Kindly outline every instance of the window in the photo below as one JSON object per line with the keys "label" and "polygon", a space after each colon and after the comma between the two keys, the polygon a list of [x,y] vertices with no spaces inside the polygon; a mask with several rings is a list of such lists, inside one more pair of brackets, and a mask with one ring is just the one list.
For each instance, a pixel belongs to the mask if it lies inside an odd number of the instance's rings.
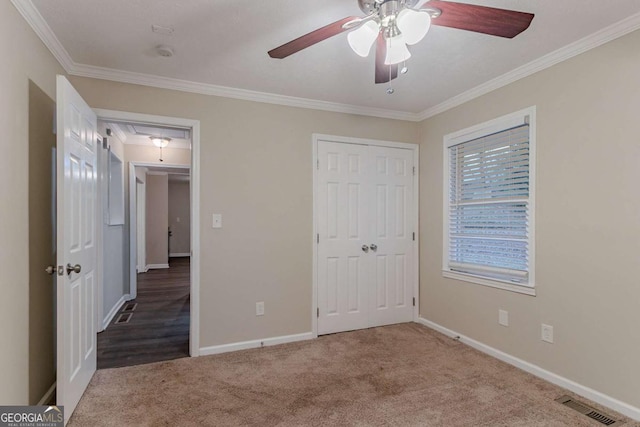
{"label": "window", "polygon": [[533,273],[534,269],[534,214],[535,106],[523,111],[445,136],[445,209],[443,269],[444,276],[534,295]]}

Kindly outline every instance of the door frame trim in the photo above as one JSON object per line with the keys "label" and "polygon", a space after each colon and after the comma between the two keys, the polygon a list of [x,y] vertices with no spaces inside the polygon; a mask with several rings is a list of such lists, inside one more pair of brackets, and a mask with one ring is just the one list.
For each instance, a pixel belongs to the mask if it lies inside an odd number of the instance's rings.
{"label": "door frame trim", "polygon": [[[134,188],[137,193],[137,176],[135,181],[129,180],[129,229],[130,255],[129,264],[130,290],[129,288],[130,299],[135,299],[137,296],[137,264],[131,254],[134,252],[130,249],[133,247],[132,242],[135,242],[136,256],[138,251],[137,232],[137,211],[132,208],[132,202],[137,202],[137,194],[132,193]],[[129,177],[131,177],[132,171],[135,175],[136,168],[140,167],[149,168],[188,169],[191,175],[191,164],[169,164],[149,162],[129,162]],[[144,264],[152,268],[168,268],[168,261],[166,265],[158,264]],[[131,225],[134,219],[134,213],[136,217],[136,225],[135,230]],[[166,175],[166,173],[159,173],[148,173],[152,175]]]}
{"label": "door frame trim", "polygon": [[413,309],[413,321],[417,322],[419,318],[419,307],[420,303],[419,292],[419,243],[420,239],[419,226],[419,144],[349,137],[314,133],[312,137],[313,203],[313,214],[312,255],[312,304],[311,309],[312,331],[314,339],[318,337],[318,319],[317,315],[318,301],[318,284],[317,280],[318,272],[317,261],[318,251],[317,236],[318,232],[317,197],[318,171],[318,141],[327,141],[346,144],[353,144],[408,149],[413,151],[413,159],[415,170],[413,182],[414,190],[413,228],[416,236],[413,247],[414,251],[414,295],[416,303]]}
{"label": "door frame trim", "polygon": [[[200,317],[200,194],[200,121],[191,119],[145,114],[112,110],[93,108],[99,120],[109,121],[110,120],[188,128],[192,130],[191,141],[191,255],[190,280],[190,337],[189,344],[191,357],[199,357]],[[159,164],[165,167],[169,165]]]}

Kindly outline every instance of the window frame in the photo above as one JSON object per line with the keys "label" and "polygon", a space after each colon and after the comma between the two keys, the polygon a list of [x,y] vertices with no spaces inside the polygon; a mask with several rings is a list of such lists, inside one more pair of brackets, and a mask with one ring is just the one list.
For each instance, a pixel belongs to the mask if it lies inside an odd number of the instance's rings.
{"label": "window frame", "polygon": [[[482,123],[445,135],[443,139],[443,235],[442,270],[443,277],[534,296],[536,295],[535,280],[535,223],[536,169],[536,107],[532,106],[522,110]],[[510,282],[474,274],[454,271],[449,268],[449,236],[450,212],[450,148],[454,146],[521,125],[528,122],[529,126],[529,187],[528,208],[529,212],[528,237],[528,253],[529,257],[528,270],[528,279],[526,283],[515,284]]]}

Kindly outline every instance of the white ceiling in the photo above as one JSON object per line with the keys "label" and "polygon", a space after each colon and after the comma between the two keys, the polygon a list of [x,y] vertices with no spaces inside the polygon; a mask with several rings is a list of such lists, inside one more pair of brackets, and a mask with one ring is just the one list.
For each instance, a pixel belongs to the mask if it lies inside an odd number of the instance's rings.
{"label": "white ceiling", "polygon": [[[442,27],[432,27],[426,38],[412,49],[413,57],[408,61],[409,73],[393,81],[394,95],[386,95],[387,85],[374,85],[374,57],[362,58],[353,53],[347,43],[346,34],[339,35],[282,60],[270,59],[267,51],[308,32],[349,15],[362,15],[355,0],[271,0],[267,1],[245,0],[31,0],[75,65],[90,65],[96,74],[117,76],[112,70],[140,73],[185,81],[308,99],[371,109],[409,113],[408,117],[437,109],[453,98],[547,55],[546,63],[553,62],[548,54],[599,31],[610,39],[620,34],[612,26],[620,21],[633,19],[633,29],[639,27],[640,5],[639,0],[616,0],[612,2],[589,0],[534,1],[518,0],[465,0],[463,2],[535,13],[531,28],[512,40]],[[161,57],[154,50],[160,44],[170,45],[176,51],[172,58]],[[155,34],[150,29],[154,24],[175,29],[172,35]],[[76,74],[93,75],[86,70]],[[230,91],[232,98],[239,92]]]}

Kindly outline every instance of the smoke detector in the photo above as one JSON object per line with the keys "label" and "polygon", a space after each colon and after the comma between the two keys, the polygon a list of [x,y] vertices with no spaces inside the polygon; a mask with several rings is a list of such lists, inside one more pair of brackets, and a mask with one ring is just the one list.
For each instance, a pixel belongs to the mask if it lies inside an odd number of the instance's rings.
{"label": "smoke detector", "polygon": [[174,53],[172,48],[166,45],[160,45],[156,47],[156,51],[160,56],[165,57],[172,57]]}

